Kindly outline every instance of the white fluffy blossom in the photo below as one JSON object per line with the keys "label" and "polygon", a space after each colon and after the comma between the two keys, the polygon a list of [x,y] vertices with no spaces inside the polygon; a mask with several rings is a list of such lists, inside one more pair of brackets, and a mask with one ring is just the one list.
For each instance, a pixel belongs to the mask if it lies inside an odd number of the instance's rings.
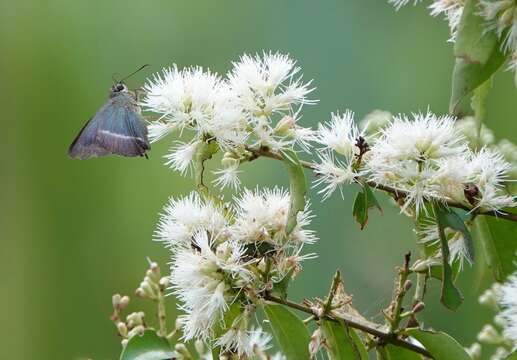
{"label": "white fluffy blossom", "polygon": [[502,41],[502,46],[503,50],[512,53],[517,50],[517,5],[515,2],[506,0],[484,0],[480,1],[482,11],[482,14],[487,21],[489,30],[493,30]]}
{"label": "white fluffy blossom", "polygon": [[315,137],[316,141],[324,147],[319,150],[318,158],[319,159],[315,165],[315,172],[319,176],[315,183],[316,186],[322,185],[322,189],[318,192],[323,194],[324,198],[328,198],[337,188],[341,189],[342,184],[349,184],[353,182],[355,178],[361,174],[359,163],[355,164],[356,157],[360,155],[359,141],[364,140],[354,120],[354,113],[348,110],[341,114],[332,114],[329,122],[320,125]]}
{"label": "white fluffy blossom", "polygon": [[183,174],[188,170],[194,158],[199,147],[200,143],[199,141],[194,141],[190,143],[177,143],[179,144],[171,149],[170,153],[164,156],[167,161],[166,161],[165,165],[167,165]]}
{"label": "white fluffy blossom", "polygon": [[189,248],[180,248],[174,256],[172,261],[170,279],[173,292],[181,303],[181,309],[186,313],[179,318],[182,325],[183,339],[188,340],[195,338],[206,340],[211,336],[214,324],[222,319],[224,313],[237,295],[235,288],[243,287],[246,282],[252,281],[252,274],[246,269],[243,259],[245,249],[236,242],[228,241],[216,246],[216,239],[212,239],[205,231],[200,231],[195,234],[193,241],[194,250]]}
{"label": "white fluffy blossom", "polygon": [[245,321],[241,321],[242,325],[232,326],[227,332],[216,341],[216,345],[221,346],[222,351],[233,350],[240,356],[245,355],[250,358],[258,352],[263,353],[270,348],[270,342],[273,338],[268,333],[264,332],[262,328],[253,328],[250,330],[247,329]]}
{"label": "white fluffy blossom", "polygon": [[504,183],[507,179],[507,174],[511,167],[510,165],[503,157],[500,153],[494,150],[484,148],[480,151],[472,154],[468,160],[468,182],[475,184],[479,193],[475,198],[477,207],[487,210],[498,210],[504,207],[508,207],[516,205],[512,197],[506,194],[503,188]]}
{"label": "white fluffy blossom", "polygon": [[499,294],[499,302],[503,309],[500,314],[504,320],[504,336],[510,339],[513,343],[515,349],[517,346],[517,274],[514,272],[500,288]]}
{"label": "white fluffy blossom", "polygon": [[406,193],[404,210],[407,206],[414,206],[417,212],[422,208],[424,199],[440,197],[438,185],[434,181],[439,169],[438,164],[445,159],[459,156],[468,150],[462,137],[454,127],[454,118],[447,116],[439,117],[429,112],[425,114],[415,114],[410,118],[403,116],[395,116],[389,126],[381,130],[381,137],[372,145],[367,164],[370,172],[370,179],[376,183],[393,187]]}
{"label": "white fluffy blossom", "polygon": [[236,218],[231,230],[234,237],[238,240],[245,243],[258,243],[265,242],[276,245],[281,245],[285,243],[300,245],[304,243],[314,243],[317,239],[313,231],[305,228],[310,224],[312,216],[308,206],[297,215],[297,225],[287,238],[285,232],[290,202],[290,196],[288,192],[279,188],[252,191],[246,190],[241,197],[236,199]]}
{"label": "white fluffy blossom", "polygon": [[211,202],[201,200],[197,193],[193,192],[188,196],[180,199],[171,198],[165,207],[161,215],[155,235],[156,240],[165,242],[166,245],[173,248],[180,246],[185,247],[190,247],[192,243],[194,235],[201,231],[207,231],[214,235],[223,236],[227,221],[222,210]]}

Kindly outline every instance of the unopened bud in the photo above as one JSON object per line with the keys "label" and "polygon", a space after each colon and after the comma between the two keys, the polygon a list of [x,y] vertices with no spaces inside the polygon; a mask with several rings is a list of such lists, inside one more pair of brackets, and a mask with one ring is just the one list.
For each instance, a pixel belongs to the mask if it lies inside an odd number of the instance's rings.
{"label": "unopened bud", "polygon": [[503,12],[499,18],[498,21],[502,26],[503,27],[507,27],[513,24],[514,11],[513,7],[510,7],[503,11]]}
{"label": "unopened bud", "polygon": [[144,298],[145,297],[145,293],[143,289],[139,287],[135,291],[135,295],[141,298]]}
{"label": "unopened bud", "polygon": [[278,122],[274,130],[276,134],[283,135],[287,135],[292,128],[294,128],[295,124],[295,120],[292,116],[286,115]]}
{"label": "unopened bud", "polygon": [[125,348],[127,346],[128,340],[129,339],[123,339],[122,338],[121,343],[122,348]]}
{"label": "unopened bud", "polygon": [[112,304],[114,309],[118,309],[120,304],[121,296],[120,294],[114,294],[112,297]]}
{"label": "unopened bud", "polygon": [[166,277],[162,277],[159,281],[160,288],[162,289],[162,290],[167,288],[169,286],[170,282],[168,278]]}
{"label": "unopened bud", "polygon": [[127,337],[128,333],[128,330],[126,324],[123,322],[118,322],[116,326],[117,326],[118,333],[123,337]]}
{"label": "unopened bud", "polygon": [[464,349],[468,354],[472,360],[480,360],[481,358],[481,346],[478,342],[474,343],[469,347]]}
{"label": "unopened bud", "polygon": [[477,337],[478,341],[479,341],[486,344],[492,344],[496,345],[501,343],[503,339],[497,331],[492,325],[488,324],[484,326],[480,332]]}
{"label": "unopened bud", "polygon": [[130,331],[129,331],[128,335],[128,339],[129,339],[136,335],[140,335],[141,336],[145,332],[145,328],[143,325],[139,325],[135,327]]}
{"label": "unopened bud", "polygon": [[126,316],[127,327],[128,326],[129,328],[133,328],[140,325],[143,325],[145,314],[144,312],[134,312]]}
{"label": "unopened bud", "polygon": [[494,310],[498,311],[498,301],[497,296],[494,291],[495,290],[489,289],[487,289],[479,296],[478,301],[481,305],[487,306]]}
{"label": "unopened bud", "polygon": [[130,301],[130,300],[129,296],[126,295],[121,298],[119,303],[119,307],[121,310],[125,309],[128,305]]}
{"label": "unopened bud", "polygon": [[417,313],[421,312],[425,308],[425,304],[422,302],[417,302],[413,307],[412,312],[416,314]]}
{"label": "unopened bud", "polygon": [[320,328],[318,327],[313,333],[310,340],[309,345],[309,353],[312,359],[318,353],[320,346],[322,342],[322,334]]}
{"label": "unopened bud", "polygon": [[412,284],[411,280],[406,280],[404,284],[404,289],[405,291],[409,291],[411,289],[412,285]]}
{"label": "unopened bud", "polygon": [[192,359],[192,357],[186,346],[182,343],[179,343],[175,345],[175,349],[179,354],[187,359]]}

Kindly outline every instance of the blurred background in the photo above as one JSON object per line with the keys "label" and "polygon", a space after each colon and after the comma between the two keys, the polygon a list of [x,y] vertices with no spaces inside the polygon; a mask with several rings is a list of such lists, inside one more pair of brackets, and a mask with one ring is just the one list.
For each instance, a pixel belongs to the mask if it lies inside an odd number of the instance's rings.
{"label": "blurred background", "polygon": [[[197,64],[224,74],[241,53],[268,50],[287,52],[300,61],[306,80],[314,78],[316,106],[306,107],[302,121],[309,126],[327,119],[331,111],[353,109],[359,119],[374,108],[398,113],[430,109],[438,113],[447,112],[453,59],[447,24],[441,19],[430,17],[425,6],[407,7],[396,13],[385,1],[373,0],[220,1],[176,0],[132,1],[0,0],[0,95],[2,130],[0,170],[0,269],[2,274],[0,304],[0,359],[118,359],[120,345],[110,318],[112,293],[132,293],[141,280],[149,257],[166,267],[168,251],[151,239],[159,213],[168,197],[187,194],[192,188],[192,181],[164,167],[162,157],[170,146],[165,140],[154,146],[149,160],[112,157],[81,162],[68,159],[65,151],[84,122],[105,102],[113,73],[127,74],[146,62],[153,66],[127,81],[130,87],[139,87],[147,75],[175,62],[180,66]],[[346,188],[343,201],[338,195],[323,203],[313,189],[310,195],[316,217],[312,225],[322,240],[311,248],[321,259],[308,262],[290,292],[294,299],[325,294],[335,269],[342,269],[348,291],[354,294],[354,302],[367,316],[380,321],[379,312],[390,296],[396,265],[400,264],[404,253],[416,247],[411,225],[382,195],[384,214],[373,213],[367,228],[361,232],[350,214],[356,188]],[[438,283],[432,283],[424,316],[425,324],[451,333],[467,346],[492,315],[477,305],[477,296],[489,283],[489,276],[478,282],[475,267],[466,269],[460,280],[466,301],[455,316],[438,304]],[[497,135],[517,141],[516,96],[511,73],[499,73],[490,96],[487,122]],[[249,187],[288,183],[282,166],[265,159],[245,167],[244,184]],[[171,298],[169,312],[175,308]]]}

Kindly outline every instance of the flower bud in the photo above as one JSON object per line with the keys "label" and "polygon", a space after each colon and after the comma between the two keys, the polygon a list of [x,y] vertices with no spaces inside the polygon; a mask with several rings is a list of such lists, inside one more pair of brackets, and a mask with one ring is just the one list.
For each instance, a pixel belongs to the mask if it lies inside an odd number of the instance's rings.
{"label": "flower bud", "polygon": [[181,343],[177,343],[175,346],[175,351],[185,358],[188,359],[192,359],[192,357],[189,351],[185,345]]}
{"label": "flower bud", "polygon": [[420,312],[425,309],[425,304],[423,302],[420,302],[416,303],[413,307],[412,312],[416,314],[416,313]]}
{"label": "flower bud", "polygon": [[496,345],[501,343],[503,340],[501,336],[493,326],[489,324],[488,324],[486,325],[485,325],[477,336],[478,341],[482,343],[488,344],[492,344]]}
{"label": "flower bud", "polygon": [[145,327],[143,325],[139,325],[135,327],[130,331],[128,333],[128,339],[129,339],[136,335],[143,335],[144,331],[145,331]]}
{"label": "flower bud", "polygon": [[128,330],[126,324],[123,322],[118,322],[116,326],[119,334],[123,337],[127,337],[128,333]]}
{"label": "flower bud", "polygon": [[278,122],[274,130],[275,133],[279,135],[288,135],[290,130],[294,128],[295,124],[295,120],[292,116],[286,115]]}
{"label": "flower bud", "polygon": [[160,289],[164,290],[165,289],[170,285],[170,282],[168,277],[162,277],[159,281]]}
{"label": "flower bud", "polygon": [[120,304],[121,299],[121,295],[119,294],[114,294],[112,297],[112,304],[114,309],[118,309]]}
{"label": "flower bud", "polygon": [[322,336],[321,329],[318,327],[313,333],[310,340],[309,345],[309,353],[311,357],[311,358],[315,357],[318,352],[321,345],[323,339]]}
{"label": "flower bud", "polygon": [[205,347],[204,342],[198,339],[198,340],[195,341],[195,348],[197,352],[200,356],[200,357],[205,354]]}
{"label": "flower bud", "polygon": [[471,358],[473,360],[480,360],[481,358],[481,346],[478,342],[474,343],[468,348],[465,348],[465,350]]}
{"label": "flower bud", "polygon": [[412,284],[411,280],[406,280],[404,284],[404,289],[406,292],[410,290],[412,286]]}
{"label": "flower bud", "polygon": [[223,156],[222,160],[221,161],[221,165],[225,168],[235,167],[239,165],[240,162],[236,155],[231,152],[226,152]]}
{"label": "flower bud", "polygon": [[143,325],[145,314],[144,312],[134,312],[126,316],[127,327],[128,326],[129,328],[133,328],[140,325]]}
{"label": "flower bud", "polygon": [[130,300],[129,296],[125,295],[120,299],[119,306],[120,309],[123,310],[127,307],[130,301]]}
{"label": "flower bud", "polygon": [[127,346],[128,340],[129,339],[123,339],[122,338],[121,343],[122,348],[125,348]]}

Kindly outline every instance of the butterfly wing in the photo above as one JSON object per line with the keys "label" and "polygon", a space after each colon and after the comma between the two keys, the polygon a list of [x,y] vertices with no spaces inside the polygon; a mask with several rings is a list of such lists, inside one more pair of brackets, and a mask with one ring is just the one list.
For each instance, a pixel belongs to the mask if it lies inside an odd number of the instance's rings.
{"label": "butterfly wing", "polygon": [[85,126],[81,131],[70,147],[69,154],[71,158],[85,159],[113,154],[131,157],[146,155],[146,151],[150,148],[147,136],[147,129],[144,119],[137,113],[137,108],[131,95],[127,93],[120,93],[110,99]]}

